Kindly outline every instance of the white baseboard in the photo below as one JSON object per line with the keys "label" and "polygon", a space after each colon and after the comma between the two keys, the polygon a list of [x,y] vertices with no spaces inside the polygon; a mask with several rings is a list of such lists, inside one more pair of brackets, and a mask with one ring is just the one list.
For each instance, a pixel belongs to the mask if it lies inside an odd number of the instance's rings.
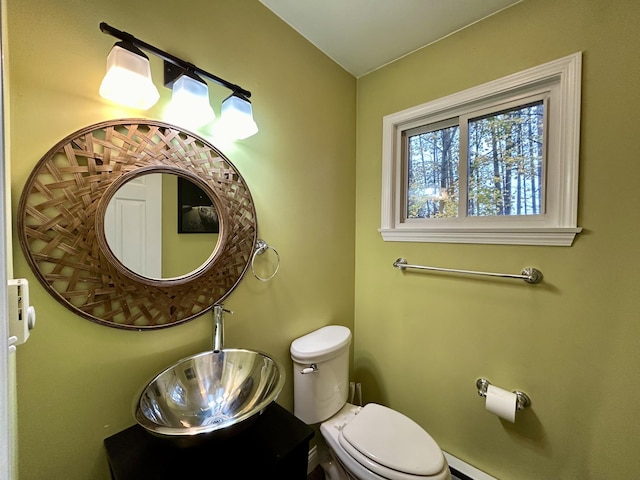
{"label": "white baseboard", "polygon": [[448,453],[443,451],[446,459],[450,467],[451,467],[474,480],[497,480],[497,479],[478,469],[467,463]]}
{"label": "white baseboard", "polygon": [[319,464],[319,459],[317,449],[317,445],[315,445],[309,450],[308,455],[308,465],[307,474],[310,474]]}

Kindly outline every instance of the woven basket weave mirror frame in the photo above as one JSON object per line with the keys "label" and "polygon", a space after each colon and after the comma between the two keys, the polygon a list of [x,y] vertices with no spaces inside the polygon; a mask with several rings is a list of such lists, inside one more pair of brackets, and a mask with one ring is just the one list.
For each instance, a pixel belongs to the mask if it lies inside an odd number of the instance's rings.
{"label": "woven basket weave mirror frame", "polygon": [[[34,168],[22,192],[18,213],[18,231],[20,243],[29,265],[40,282],[55,299],[74,313],[100,324],[124,329],[139,330],[163,328],[186,322],[207,311],[230,294],[247,271],[257,239],[257,223],[255,209],[248,186],[234,165],[219,151],[204,139],[169,124],[148,120],[127,119],[104,122],[86,127],[66,137],[47,152]],[[213,199],[220,221],[220,232],[216,248],[204,265],[187,275],[174,279],[155,279],[142,277],[127,268],[118,261],[106,242],[103,223],[107,204],[119,186],[135,177],[155,172],[170,173],[189,179],[203,189]]]}

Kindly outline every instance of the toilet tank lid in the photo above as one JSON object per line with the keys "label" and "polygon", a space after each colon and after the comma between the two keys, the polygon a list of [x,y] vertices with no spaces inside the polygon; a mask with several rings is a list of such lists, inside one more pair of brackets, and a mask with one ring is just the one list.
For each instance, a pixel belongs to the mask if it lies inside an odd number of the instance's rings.
{"label": "toilet tank lid", "polygon": [[320,328],[293,341],[290,348],[291,358],[295,361],[302,363],[310,363],[328,360],[342,353],[345,349],[349,347],[351,339],[351,331],[347,327],[336,325],[331,325]]}

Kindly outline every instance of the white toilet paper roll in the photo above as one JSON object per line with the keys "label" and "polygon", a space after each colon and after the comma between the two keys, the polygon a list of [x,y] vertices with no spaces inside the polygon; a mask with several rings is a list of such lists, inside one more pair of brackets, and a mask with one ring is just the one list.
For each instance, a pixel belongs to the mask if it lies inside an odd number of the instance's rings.
{"label": "white toilet paper roll", "polygon": [[489,385],[487,389],[486,398],[486,409],[500,417],[513,423],[515,419],[517,400],[516,394],[491,385]]}

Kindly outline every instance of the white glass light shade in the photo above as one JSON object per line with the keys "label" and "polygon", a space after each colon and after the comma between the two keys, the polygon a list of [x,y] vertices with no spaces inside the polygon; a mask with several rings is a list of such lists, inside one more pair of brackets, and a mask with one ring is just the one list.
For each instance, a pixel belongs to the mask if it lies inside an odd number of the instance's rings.
{"label": "white glass light shade", "polygon": [[233,94],[223,101],[221,108],[221,120],[225,132],[237,139],[245,139],[257,133],[258,129],[257,125],[253,119],[251,103],[247,100]]}
{"label": "white glass light shade", "polygon": [[146,110],[155,104],[159,98],[158,90],[152,82],[149,61],[142,53],[138,54],[115,44],[109,54],[107,60],[107,72],[101,84],[99,92],[102,97],[117,103],[131,107]]}
{"label": "white glass light shade", "polygon": [[177,123],[191,127],[199,127],[210,122],[215,118],[215,114],[209,102],[208,87],[203,81],[193,78],[187,75],[182,75],[173,83],[172,92],[172,99],[167,110],[167,116]]}

